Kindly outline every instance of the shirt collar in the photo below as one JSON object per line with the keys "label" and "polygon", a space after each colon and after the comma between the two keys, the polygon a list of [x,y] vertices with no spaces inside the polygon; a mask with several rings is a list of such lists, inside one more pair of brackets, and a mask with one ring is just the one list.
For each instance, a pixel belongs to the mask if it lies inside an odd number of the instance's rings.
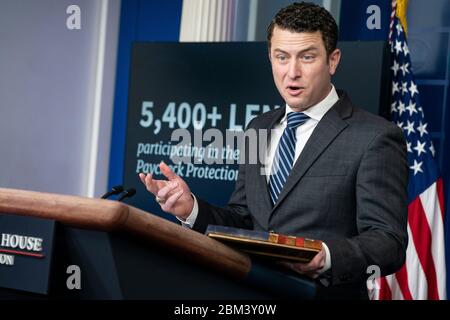
{"label": "shirt collar", "polygon": [[[339,99],[337,92],[333,84],[331,84],[332,87],[328,95],[321,101],[315,105],[302,112],[316,121],[320,121],[322,118],[328,111]],[[284,123],[287,119],[287,114],[290,112],[294,112],[289,105],[286,104],[285,114],[279,123]]]}

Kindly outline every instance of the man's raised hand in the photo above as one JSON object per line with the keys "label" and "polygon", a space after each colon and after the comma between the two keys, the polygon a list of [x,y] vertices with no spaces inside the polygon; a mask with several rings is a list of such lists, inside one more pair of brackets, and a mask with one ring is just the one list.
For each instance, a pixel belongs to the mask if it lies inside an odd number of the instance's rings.
{"label": "man's raised hand", "polygon": [[160,205],[163,211],[170,213],[184,220],[189,216],[192,211],[194,204],[194,200],[191,194],[191,192],[186,182],[173,172],[168,165],[163,162],[161,162],[159,166],[162,174],[168,179],[166,180],[158,180],[153,178],[152,174],[148,174],[140,173],[139,176],[142,183],[146,186],[147,190],[153,194]]}

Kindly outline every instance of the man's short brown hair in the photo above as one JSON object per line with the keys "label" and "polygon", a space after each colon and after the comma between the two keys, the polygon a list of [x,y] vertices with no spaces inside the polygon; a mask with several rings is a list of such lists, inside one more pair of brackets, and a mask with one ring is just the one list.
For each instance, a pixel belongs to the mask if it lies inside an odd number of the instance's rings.
{"label": "man's short brown hair", "polygon": [[269,48],[270,49],[272,36],[274,27],[276,26],[281,29],[296,32],[313,32],[320,31],[328,56],[336,49],[338,38],[338,27],[332,15],[324,8],[313,3],[305,2],[294,3],[280,10],[272,20],[267,29],[267,37]]}

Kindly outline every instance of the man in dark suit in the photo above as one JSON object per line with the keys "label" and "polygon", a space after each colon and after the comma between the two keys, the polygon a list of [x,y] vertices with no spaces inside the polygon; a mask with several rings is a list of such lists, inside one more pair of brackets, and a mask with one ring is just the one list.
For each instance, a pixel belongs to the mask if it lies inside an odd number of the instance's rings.
{"label": "man in dark suit", "polygon": [[159,165],[167,180],[156,180],[150,175],[140,174],[141,180],[154,195],[164,211],[174,214],[184,224],[202,233],[210,223],[294,235],[323,240],[323,250],[309,263],[283,263],[287,268],[316,279],[325,297],[338,298],[367,298],[367,268],[372,265],[378,266],[383,276],[398,270],[404,262],[407,244],[407,177],[406,146],[402,131],[390,122],[355,107],[345,93],[334,88],[330,81],[339,63],[341,52],[336,48],[338,31],[335,21],[325,9],[310,3],[295,3],[279,11],[268,28],[269,55],[275,83],[287,106],[263,114],[250,122],[247,129],[270,129],[270,137],[265,157],[260,163],[253,164],[248,162],[241,164],[234,192],[226,208],[215,207],[192,195],[187,184],[164,164]]}

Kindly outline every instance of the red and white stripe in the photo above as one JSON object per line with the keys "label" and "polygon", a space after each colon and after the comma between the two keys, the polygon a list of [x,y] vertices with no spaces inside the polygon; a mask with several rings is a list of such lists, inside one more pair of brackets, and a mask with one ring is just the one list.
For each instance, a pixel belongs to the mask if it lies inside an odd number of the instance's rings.
{"label": "red and white stripe", "polygon": [[443,190],[442,179],[440,178],[421,194],[420,196],[410,203],[408,210],[408,230],[409,242],[406,255],[406,260],[404,266],[395,274],[378,280],[379,287],[373,294],[375,299],[412,300],[433,300],[446,299],[446,278],[444,236],[444,219]]}
{"label": "red and white stripe", "polygon": [[390,45],[392,41],[392,36],[393,30],[394,20],[396,13],[397,2],[396,0],[392,0],[392,7],[390,19],[389,37],[389,41]]}

